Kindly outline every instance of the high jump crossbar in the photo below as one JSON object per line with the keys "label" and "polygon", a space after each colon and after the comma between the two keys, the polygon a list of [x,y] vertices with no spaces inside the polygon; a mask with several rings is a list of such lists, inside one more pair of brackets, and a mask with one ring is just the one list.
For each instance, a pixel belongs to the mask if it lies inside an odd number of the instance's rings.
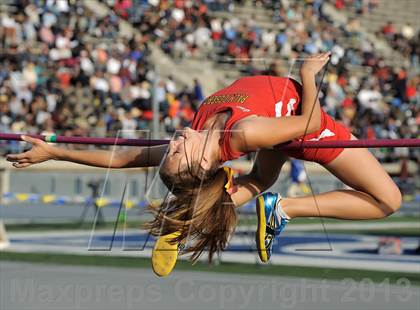
{"label": "high jump crossbar", "polygon": [[[39,139],[46,142],[57,143],[82,144],[103,145],[134,146],[153,146],[169,144],[170,140],[156,139],[134,139],[122,138],[100,137],[79,137],[69,136],[47,135],[22,134],[0,133],[0,140],[7,140],[22,141],[21,135]],[[378,148],[401,147],[420,147],[420,139],[411,138],[413,139],[372,139],[350,140],[322,141],[292,141],[275,146],[285,150],[294,150],[302,148]]]}

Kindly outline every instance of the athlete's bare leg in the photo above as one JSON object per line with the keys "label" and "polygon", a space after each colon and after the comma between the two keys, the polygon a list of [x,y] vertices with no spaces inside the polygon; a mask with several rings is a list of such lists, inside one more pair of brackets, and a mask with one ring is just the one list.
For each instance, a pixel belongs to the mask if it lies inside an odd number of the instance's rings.
{"label": "athlete's bare leg", "polygon": [[298,217],[324,217],[355,220],[366,219],[374,219],[386,217],[399,209],[401,204],[401,193],[396,185],[373,155],[366,149],[353,149],[347,148],[334,160],[324,167],[343,182],[355,190],[337,190],[313,196],[309,196],[294,198],[287,198],[283,199],[281,204],[284,210],[291,218]]}

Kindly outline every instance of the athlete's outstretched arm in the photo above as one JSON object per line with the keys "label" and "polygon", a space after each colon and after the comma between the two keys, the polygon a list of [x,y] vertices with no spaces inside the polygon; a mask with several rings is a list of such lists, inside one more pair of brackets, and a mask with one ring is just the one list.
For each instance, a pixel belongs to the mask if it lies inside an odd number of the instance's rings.
{"label": "athlete's outstretched arm", "polygon": [[148,147],[133,147],[126,150],[113,151],[111,150],[71,150],[59,147],[55,147],[39,139],[26,136],[23,140],[32,144],[32,149],[23,153],[17,154],[11,154],[7,155],[7,160],[13,162],[13,166],[17,168],[22,168],[26,167],[49,160],[57,160],[68,161],[91,166],[110,168],[120,168],[141,167],[158,166],[160,163],[166,151],[167,145]]}
{"label": "athlete's outstretched arm", "polygon": [[248,152],[257,150],[257,149],[270,147],[299,137],[306,134],[319,130],[321,119],[321,108],[317,97],[317,90],[315,82],[315,76],[329,60],[330,52],[317,55],[307,58],[301,68],[300,72],[303,90],[302,107],[302,115],[278,118],[260,117],[246,118],[238,122],[234,128],[235,130],[232,134],[231,144],[233,148],[243,152]]}

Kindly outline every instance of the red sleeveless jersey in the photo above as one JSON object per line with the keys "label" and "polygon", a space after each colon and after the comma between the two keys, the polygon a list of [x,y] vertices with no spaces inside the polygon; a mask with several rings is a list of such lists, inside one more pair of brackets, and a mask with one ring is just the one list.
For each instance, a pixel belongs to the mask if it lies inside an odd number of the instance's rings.
{"label": "red sleeveless jersey", "polygon": [[195,116],[191,127],[196,130],[201,130],[207,120],[215,114],[225,111],[231,111],[231,116],[226,123],[221,146],[221,157],[223,161],[235,159],[243,155],[242,153],[232,150],[230,144],[231,129],[236,122],[248,116],[253,115],[268,117],[275,117],[288,116],[300,114],[301,91],[301,85],[293,79],[283,77],[267,76],[254,76],[250,77],[244,77],[239,79],[230,85],[218,91],[207,98],[203,102],[200,106]]}
{"label": "red sleeveless jersey", "polygon": [[[226,161],[235,159],[243,155],[243,153],[233,150],[230,145],[231,130],[236,122],[248,116],[253,115],[265,117],[285,117],[301,114],[301,107],[302,87],[298,82],[290,78],[269,76],[254,76],[241,78],[229,86],[213,94],[204,100],[196,114],[191,127],[196,130],[201,130],[207,120],[215,114],[225,111],[231,111],[231,117],[226,121],[225,128],[221,145],[221,157],[222,161]],[[301,137],[295,140],[320,140],[324,141],[339,140],[347,140],[351,138],[351,134],[348,129],[331,118],[328,114],[321,110],[321,126],[319,130]],[[317,162],[321,164],[327,164],[336,158],[343,150],[343,148],[326,148],[324,149],[304,149],[284,152],[289,156],[300,159]]]}

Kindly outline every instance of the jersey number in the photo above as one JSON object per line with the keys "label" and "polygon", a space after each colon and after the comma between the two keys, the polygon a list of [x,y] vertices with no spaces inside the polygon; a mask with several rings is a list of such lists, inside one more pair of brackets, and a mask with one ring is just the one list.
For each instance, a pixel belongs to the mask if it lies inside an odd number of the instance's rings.
{"label": "jersey number", "polygon": [[[288,103],[287,106],[287,111],[285,115],[286,116],[291,116],[295,103],[297,102],[296,99],[292,98],[291,98]],[[275,104],[275,113],[276,117],[280,117],[284,115],[282,115],[283,102],[281,101],[279,101],[279,102]]]}

